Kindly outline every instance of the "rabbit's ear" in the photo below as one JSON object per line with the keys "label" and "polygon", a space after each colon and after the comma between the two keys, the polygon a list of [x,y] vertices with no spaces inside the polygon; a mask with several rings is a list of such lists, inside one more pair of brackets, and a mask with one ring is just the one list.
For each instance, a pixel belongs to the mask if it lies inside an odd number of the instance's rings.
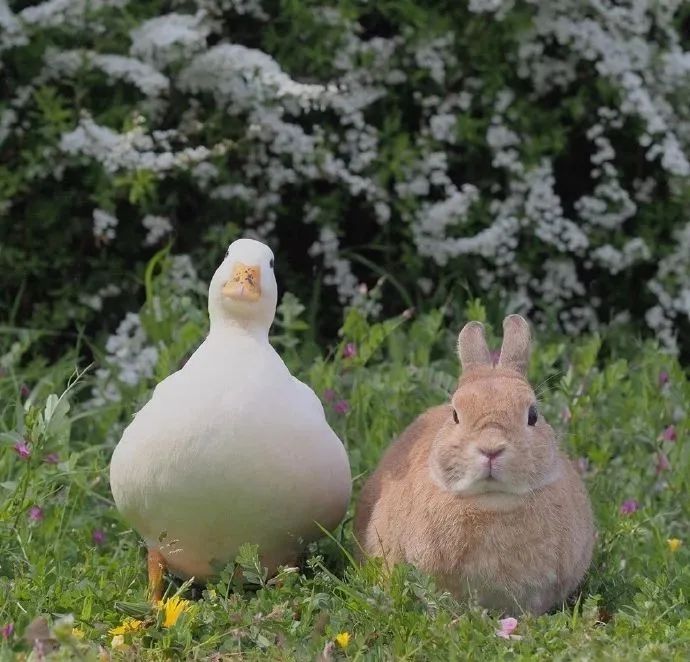
{"label": "rabbit's ear", "polygon": [[504,334],[498,366],[515,370],[526,377],[529,362],[531,346],[531,337],[529,325],[525,319],[519,315],[513,314],[508,316],[504,319],[503,326]]}
{"label": "rabbit's ear", "polygon": [[466,324],[461,331],[458,338],[458,353],[463,371],[479,365],[491,365],[491,358],[484,334],[484,326],[479,322],[473,321]]}

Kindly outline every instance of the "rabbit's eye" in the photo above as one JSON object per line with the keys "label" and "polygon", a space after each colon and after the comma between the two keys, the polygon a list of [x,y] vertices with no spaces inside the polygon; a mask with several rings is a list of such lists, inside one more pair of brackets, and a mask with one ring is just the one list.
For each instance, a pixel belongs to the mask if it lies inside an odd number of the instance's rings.
{"label": "rabbit's eye", "polygon": [[455,423],[455,424],[459,424],[459,418],[456,410],[454,408],[452,409],[453,415],[453,419]]}
{"label": "rabbit's eye", "polygon": [[529,426],[533,426],[536,424],[538,417],[538,413],[536,405],[531,405],[528,410],[528,422],[527,420]]}

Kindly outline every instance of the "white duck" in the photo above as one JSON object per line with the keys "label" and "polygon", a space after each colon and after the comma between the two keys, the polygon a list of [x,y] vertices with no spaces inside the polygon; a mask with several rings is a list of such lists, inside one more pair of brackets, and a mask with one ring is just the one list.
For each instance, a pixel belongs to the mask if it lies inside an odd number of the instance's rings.
{"label": "white duck", "polygon": [[233,242],[211,281],[209,291],[210,334],[183,367],[160,383],[125,431],[111,458],[110,475],[112,492],[118,509],[142,536],[149,550],[149,578],[154,600],[160,599],[164,567],[181,577],[209,578],[236,556],[239,546],[246,542],[258,544],[262,563],[272,572],[278,565],[293,563],[305,543],[323,535],[318,525],[331,530],[344,518],[351,492],[351,475],[346,450],[327,423],[321,403],[312,390],[293,376],[268,341],[268,331],[275,315],[277,296],[273,254],[267,246],[254,240],[242,239]]}

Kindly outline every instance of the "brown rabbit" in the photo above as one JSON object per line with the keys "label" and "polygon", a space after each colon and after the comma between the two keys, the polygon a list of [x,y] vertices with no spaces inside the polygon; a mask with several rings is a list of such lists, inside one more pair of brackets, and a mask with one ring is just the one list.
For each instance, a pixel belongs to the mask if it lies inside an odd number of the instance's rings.
{"label": "brown rabbit", "polygon": [[526,611],[540,614],[563,602],[577,587],[590,564],[594,538],[592,511],[585,488],[569,459],[558,448],[553,430],[538,412],[535,393],[526,379],[531,343],[528,323],[516,314],[504,319],[504,337],[499,362],[494,368],[480,322],[469,322],[459,334],[458,349],[463,372],[450,403],[431,408],[414,421],[385,453],[377,469],[364,486],[355,517],[355,534],[364,554],[384,558],[387,564],[407,562],[434,576],[440,586],[460,598],[473,594],[482,605],[507,612]]}

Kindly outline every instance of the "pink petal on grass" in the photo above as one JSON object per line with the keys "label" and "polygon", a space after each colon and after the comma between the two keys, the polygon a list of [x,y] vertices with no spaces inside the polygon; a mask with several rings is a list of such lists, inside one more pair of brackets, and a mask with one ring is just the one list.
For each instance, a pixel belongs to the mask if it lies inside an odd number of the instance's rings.
{"label": "pink petal on grass", "polygon": [[348,412],[350,408],[348,403],[345,399],[341,399],[334,403],[333,408],[336,413],[344,415]]}
{"label": "pink petal on grass", "polygon": [[509,639],[512,633],[514,632],[518,625],[518,620],[512,617],[508,617],[499,620],[500,629],[496,631],[496,635],[500,637],[505,639]]}
{"label": "pink petal on grass", "polygon": [[39,522],[43,520],[44,516],[43,510],[39,506],[35,505],[30,508],[28,513],[28,517],[31,522]]}
{"label": "pink petal on grass", "polygon": [[625,515],[629,515],[636,512],[639,508],[639,504],[636,500],[632,499],[626,499],[621,505],[619,510],[620,514]]}
{"label": "pink petal on grass", "polygon": [[342,354],[343,358],[351,358],[357,356],[357,347],[355,343],[349,342],[351,343],[347,343],[343,349],[343,353]]}
{"label": "pink petal on grass", "polygon": [[26,460],[31,456],[31,450],[29,446],[25,440],[16,443],[13,448],[20,458]]}
{"label": "pink petal on grass", "polygon": [[670,380],[670,378],[669,374],[666,370],[662,370],[659,374],[658,379],[659,386],[662,387],[667,384]]}
{"label": "pink petal on grass", "polygon": [[59,457],[58,453],[54,452],[53,452],[46,454],[43,460],[44,462],[48,464],[58,464],[59,462]]}
{"label": "pink petal on grass", "polygon": [[674,425],[668,425],[664,430],[661,436],[664,441],[675,442],[677,439],[677,435],[676,430]]}
{"label": "pink petal on grass", "polygon": [[11,638],[14,632],[14,623],[7,623],[0,629],[0,633],[3,639],[7,640],[7,639]]}
{"label": "pink petal on grass", "polygon": [[94,529],[92,533],[92,540],[95,545],[100,546],[104,544],[106,539],[106,535],[104,531],[100,529]]}

